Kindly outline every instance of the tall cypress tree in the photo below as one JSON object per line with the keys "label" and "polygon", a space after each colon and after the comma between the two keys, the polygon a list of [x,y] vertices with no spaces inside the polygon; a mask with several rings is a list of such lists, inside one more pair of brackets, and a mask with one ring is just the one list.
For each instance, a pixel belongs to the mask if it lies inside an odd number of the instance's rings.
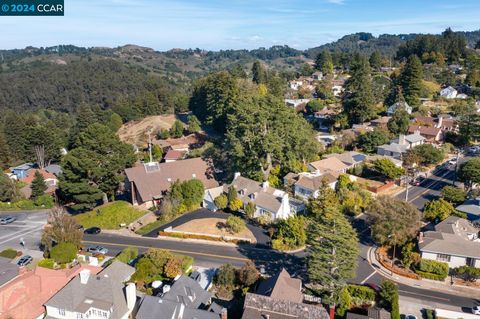
{"label": "tall cypress tree", "polygon": [[264,67],[261,63],[260,61],[255,61],[253,64],[252,69],[253,77],[252,81],[258,84],[265,84],[267,81],[267,73]]}
{"label": "tall cypress tree", "polygon": [[372,80],[370,72],[370,68],[368,60],[362,56],[358,56],[353,67],[352,77],[347,81],[345,86],[346,92],[343,99],[343,107],[350,124],[361,123],[376,117],[375,101],[372,89]]}
{"label": "tall cypress tree", "polygon": [[320,71],[326,75],[332,75],[334,67],[333,62],[332,56],[330,52],[331,51],[325,50],[321,52],[320,52],[317,57],[315,63],[315,68]]}
{"label": "tall cypress tree", "polygon": [[42,174],[37,170],[35,173],[34,178],[32,182],[31,187],[32,192],[31,197],[35,199],[39,197],[40,196],[42,196],[47,189],[48,188],[45,182],[45,180]]}
{"label": "tall cypress tree", "polygon": [[408,59],[406,64],[404,67],[400,76],[400,84],[403,90],[403,94],[406,102],[410,105],[414,106],[418,106],[421,102],[419,100],[422,88],[423,70],[422,64],[419,58],[415,55],[411,55]]}

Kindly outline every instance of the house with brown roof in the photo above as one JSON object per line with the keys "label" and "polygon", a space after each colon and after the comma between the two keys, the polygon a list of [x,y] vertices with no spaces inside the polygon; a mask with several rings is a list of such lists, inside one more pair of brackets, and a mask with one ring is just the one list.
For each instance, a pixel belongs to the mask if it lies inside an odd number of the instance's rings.
{"label": "house with brown roof", "polygon": [[308,167],[310,171],[314,173],[316,172],[322,174],[329,172],[340,173],[345,173],[346,171],[349,167],[344,163],[342,161],[335,157],[331,157],[317,161],[309,163]]}
{"label": "house with brown roof", "polygon": [[201,158],[193,158],[179,161],[164,163],[152,162],[140,164],[134,167],[126,169],[125,172],[127,177],[126,186],[131,195],[131,200],[133,205],[141,205],[148,208],[156,205],[160,203],[163,197],[175,181],[185,181],[193,179],[199,179],[206,189],[217,187],[218,183],[215,179],[212,165]]}
{"label": "house with brown roof", "polygon": [[417,132],[422,136],[425,138],[425,142],[430,143],[437,143],[443,140],[443,134],[442,129],[434,127],[426,126],[410,125],[408,129],[408,134],[413,134]]}
{"label": "house with brown roof", "polygon": [[167,163],[172,162],[179,160],[181,160],[185,157],[186,153],[187,152],[174,150],[173,149],[169,149],[165,155],[164,157],[164,161]]}
{"label": "house with brown roof", "polygon": [[35,173],[38,171],[43,177],[47,186],[46,194],[52,194],[56,191],[58,182],[57,178],[54,174],[49,172],[44,169],[39,169],[36,168],[28,170],[26,173],[25,177],[21,178],[19,181],[28,184],[20,189],[21,193],[28,199],[32,194],[31,185],[35,177]]}
{"label": "house with brown roof", "polygon": [[223,185],[221,193],[219,188],[207,190],[210,197],[204,197],[204,207],[208,208],[213,211],[217,210],[215,203],[211,200],[223,193],[227,193],[231,186],[236,190],[238,198],[243,202],[243,211],[249,203],[255,204],[256,210],[253,217],[259,217],[263,216],[272,220],[289,218],[299,212],[303,211],[305,207],[302,202],[290,197],[285,191],[271,187],[268,182],[259,182],[242,176],[238,172],[234,174],[234,178],[230,184]]}
{"label": "house with brown roof", "polygon": [[338,153],[334,153],[325,155],[324,157],[327,158],[335,157],[349,167],[348,168],[348,169],[352,168],[359,164],[363,163],[367,158],[368,156],[365,154],[359,152],[353,151],[346,151],[348,152]]}
{"label": "house with brown roof", "polygon": [[316,305],[303,303],[302,283],[301,280],[291,277],[284,268],[280,273],[260,283],[256,293],[247,293],[244,303],[244,310],[242,319],[263,319],[267,318],[272,319],[328,319],[329,316],[325,308],[321,305]]}

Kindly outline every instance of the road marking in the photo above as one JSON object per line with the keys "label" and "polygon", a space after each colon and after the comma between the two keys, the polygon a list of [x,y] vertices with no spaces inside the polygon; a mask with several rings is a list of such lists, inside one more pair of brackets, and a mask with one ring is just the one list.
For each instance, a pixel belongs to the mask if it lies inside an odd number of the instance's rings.
{"label": "road marking", "polygon": [[[251,259],[246,258],[227,256],[222,256],[213,254],[188,251],[179,250],[171,249],[164,249],[174,252],[184,254],[190,254],[204,256],[218,258],[228,259],[240,261],[248,261]],[[123,244],[115,243],[102,242],[92,241],[83,241],[83,243],[95,244],[100,245],[118,246],[127,247],[131,247],[132,245]],[[148,246],[134,245],[134,247],[141,248],[149,249],[150,248],[154,248],[156,247]]]}
{"label": "road marking", "polygon": [[[412,199],[409,200],[409,202],[412,202],[422,196],[427,192],[433,190],[429,188],[431,187],[436,184],[440,182],[444,182],[444,180],[434,180],[434,182],[427,186],[428,188],[427,188],[418,195]],[[442,178],[447,175],[447,174],[451,172],[447,170],[447,172],[441,175],[439,178]]]}
{"label": "road marking", "polygon": [[[421,294],[404,290],[399,289],[399,292],[403,292],[404,293],[418,296],[423,297],[427,296],[425,294]],[[445,301],[451,301],[449,300],[451,299],[438,297],[434,296],[430,296],[429,294],[428,298],[437,299]]]}
{"label": "road marking", "polygon": [[10,238],[1,242],[0,243],[0,244],[4,244],[4,243],[12,241],[14,239],[19,238],[28,234],[41,230],[41,228],[34,228],[30,230],[31,231],[17,233],[18,235],[10,237],[10,235],[4,236],[0,238],[2,239],[8,236]]}
{"label": "road marking", "polygon": [[374,269],[374,271],[362,281],[361,282],[362,285],[373,276],[377,273]]}

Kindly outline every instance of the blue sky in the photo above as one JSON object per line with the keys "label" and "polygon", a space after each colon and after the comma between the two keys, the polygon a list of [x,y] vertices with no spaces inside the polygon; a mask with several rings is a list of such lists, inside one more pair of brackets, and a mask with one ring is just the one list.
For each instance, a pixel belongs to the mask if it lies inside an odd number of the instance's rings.
{"label": "blue sky", "polygon": [[266,47],[279,44],[286,44],[299,49],[304,49],[333,41],[344,35],[362,31],[376,35],[384,33],[439,33],[449,26],[456,30],[480,30],[480,0],[458,0],[454,1],[434,0],[260,0],[253,1],[247,0],[65,0],[65,17],[0,17],[0,49],[22,48],[28,46],[50,46],[58,44],[72,44],[82,46],[104,46],[113,47],[126,44],[137,44],[160,50],[175,48],[232,49]]}

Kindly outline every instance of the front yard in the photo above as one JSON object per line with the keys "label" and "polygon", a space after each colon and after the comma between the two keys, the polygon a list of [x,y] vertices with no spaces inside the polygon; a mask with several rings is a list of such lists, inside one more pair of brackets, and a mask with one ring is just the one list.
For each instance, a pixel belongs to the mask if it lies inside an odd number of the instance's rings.
{"label": "front yard", "polygon": [[95,208],[91,211],[74,216],[77,222],[85,228],[94,227],[99,227],[103,229],[120,229],[122,224],[128,225],[139,218],[148,213],[148,211],[139,209],[124,201],[115,201]]}
{"label": "front yard", "polygon": [[244,229],[237,233],[232,234],[228,229],[226,225],[226,220],[221,218],[202,218],[189,221],[183,224],[173,228],[173,231],[178,231],[189,232],[199,234],[219,236],[229,236],[241,238],[246,238],[250,239],[252,243],[256,243],[256,239],[252,232],[246,227]]}

